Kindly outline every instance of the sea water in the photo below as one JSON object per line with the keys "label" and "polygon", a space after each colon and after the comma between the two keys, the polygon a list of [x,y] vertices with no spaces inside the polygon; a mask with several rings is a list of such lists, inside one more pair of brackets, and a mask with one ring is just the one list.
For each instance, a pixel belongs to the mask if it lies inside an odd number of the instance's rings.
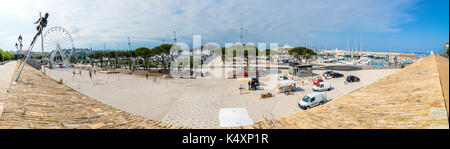
{"label": "sea water", "polygon": [[378,60],[372,60],[371,62],[371,66],[386,66],[387,64],[387,62],[386,61]]}

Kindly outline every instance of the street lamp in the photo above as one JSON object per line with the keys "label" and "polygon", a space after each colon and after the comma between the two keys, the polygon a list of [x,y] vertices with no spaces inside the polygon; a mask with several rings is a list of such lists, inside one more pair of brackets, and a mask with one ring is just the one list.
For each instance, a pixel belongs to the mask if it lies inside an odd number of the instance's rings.
{"label": "street lamp", "polygon": [[21,44],[22,43],[22,39],[21,35],[19,35],[18,40]]}
{"label": "street lamp", "polygon": [[[23,48],[22,41],[22,37],[20,34],[18,38],[19,44],[19,48],[18,49],[20,53],[21,55],[22,53],[22,46]],[[17,44],[17,43],[16,42],[16,44]]]}
{"label": "street lamp", "polygon": [[[22,46],[23,48],[22,41],[22,37],[20,34],[18,38],[18,43],[15,44],[16,48],[18,51],[18,59],[21,59],[22,57]],[[18,69],[20,67],[20,63],[19,65]]]}

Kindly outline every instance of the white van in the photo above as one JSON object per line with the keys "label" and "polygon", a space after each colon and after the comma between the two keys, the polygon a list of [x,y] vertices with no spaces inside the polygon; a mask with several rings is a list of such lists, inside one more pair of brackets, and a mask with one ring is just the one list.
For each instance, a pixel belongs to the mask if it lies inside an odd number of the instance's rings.
{"label": "white van", "polygon": [[306,95],[298,102],[299,107],[304,110],[306,110],[312,107],[323,104],[327,99],[326,98],[326,94],[322,92],[314,92]]}
{"label": "white van", "polygon": [[331,89],[331,83],[327,82],[320,82],[316,85],[315,85],[312,87],[313,91],[326,91]]}

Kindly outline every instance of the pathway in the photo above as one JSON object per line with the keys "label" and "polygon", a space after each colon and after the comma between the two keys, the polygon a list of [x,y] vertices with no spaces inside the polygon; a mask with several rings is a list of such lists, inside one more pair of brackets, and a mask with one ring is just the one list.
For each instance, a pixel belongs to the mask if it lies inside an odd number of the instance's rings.
{"label": "pathway", "polygon": [[447,115],[449,112],[449,59],[446,57],[440,56],[436,56],[436,62],[438,70],[439,71],[441,84],[447,110]]}
{"label": "pathway", "polygon": [[7,99],[7,91],[10,85],[14,69],[14,68],[16,65],[16,61],[12,61],[7,63],[6,64],[0,65],[0,120],[2,115],[6,99]]}

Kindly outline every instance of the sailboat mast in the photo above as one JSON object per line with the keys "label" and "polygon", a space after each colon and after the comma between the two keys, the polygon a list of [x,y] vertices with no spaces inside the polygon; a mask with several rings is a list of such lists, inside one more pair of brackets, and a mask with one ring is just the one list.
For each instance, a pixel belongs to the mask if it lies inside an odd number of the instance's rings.
{"label": "sailboat mast", "polygon": [[360,51],[362,52],[363,51],[362,48],[362,31],[360,34]]}

